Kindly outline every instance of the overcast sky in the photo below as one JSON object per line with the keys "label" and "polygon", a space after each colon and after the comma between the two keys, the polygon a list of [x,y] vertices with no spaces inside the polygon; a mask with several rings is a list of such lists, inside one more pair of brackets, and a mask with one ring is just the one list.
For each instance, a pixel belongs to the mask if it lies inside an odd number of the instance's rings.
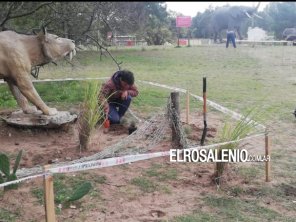
{"label": "overcast sky", "polygon": [[[222,6],[227,4],[232,5],[238,5],[249,6],[254,7],[252,6],[257,6],[258,2],[166,2],[168,11],[169,10],[179,12],[186,16],[192,16],[192,17],[196,16],[197,12],[201,12],[202,13],[211,5],[214,7],[218,6]],[[258,10],[258,11],[262,11],[269,2],[261,2],[260,6]]]}

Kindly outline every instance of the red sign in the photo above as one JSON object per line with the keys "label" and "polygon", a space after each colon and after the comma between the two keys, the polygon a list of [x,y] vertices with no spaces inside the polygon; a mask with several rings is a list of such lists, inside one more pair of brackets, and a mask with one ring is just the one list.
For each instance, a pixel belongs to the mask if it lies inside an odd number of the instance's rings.
{"label": "red sign", "polygon": [[188,45],[188,40],[186,39],[179,39],[179,45],[183,45],[184,46]]}
{"label": "red sign", "polygon": [[192,21],[190,16],[177,16],[176,19],[176,27],[190,27],[191,25],[191,23]]}
{"label": "red sign", "polygon": [[128,40],[127,42],[127,46],[134,46],[135,44],[135,42],[131,40]]}
{"label": "red sign", "polygon": [[112,36],[112,32],[107,32],[107,39],[110,39]]}

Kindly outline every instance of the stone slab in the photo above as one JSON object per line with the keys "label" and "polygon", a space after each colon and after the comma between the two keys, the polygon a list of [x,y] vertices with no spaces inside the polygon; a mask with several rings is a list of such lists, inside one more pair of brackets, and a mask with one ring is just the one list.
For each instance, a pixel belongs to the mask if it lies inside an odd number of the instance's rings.
{"label": "stone slab", "polygon": [[58,128],[68,123],[70,123],[76,120],[78,115],[74,114],[70,114],[70,112],[66,111],[60,111],[55,115],[51,116],[45,115],[43,115],[41,111],[39,111],[33,114],[27,114],[22,112],[24,111],[21,110],[13,112],[5,118],[3,118],[4,120],[7,124],[22,127],[32,127],[53,128]]}

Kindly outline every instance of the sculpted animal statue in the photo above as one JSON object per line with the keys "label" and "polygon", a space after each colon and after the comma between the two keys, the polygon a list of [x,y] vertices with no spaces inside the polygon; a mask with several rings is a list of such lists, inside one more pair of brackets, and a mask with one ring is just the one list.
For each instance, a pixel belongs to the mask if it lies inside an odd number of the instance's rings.
{"label": "sculpted animal statue", "polygon": [[[8,83],[9,87],[19,106],[20,106],[24,113],[35,113],[37,109],[42,111],[43,114],[48,115],[54,115],[58,113],[57,109],[48,107],[43,101],[34,87],[30,77],[32,67],[46,64],[57,60],[69,55],[71,60],[74,54],[76,54],[74,41],[66,38],[62,38],[55,35],[47,33],[46,29],[42,27],[42,31],[36,35],[27,35],[19,34],[13,31],[4,31],[0,32],[0,79],[4,79]],[[29,105],[30,101],[33,106]]]}
{"label": "sculpted animal statue", "polygon": [[218,41],[217,40],[218,36],[221,43],[222,41],[221,31],[228,29],[230,29],[237,32],[239,39],[243,39],[240,32],[240,28],[242,24],[246,19],[251,18],[255,16],[262,19],[263,18],[256,14],[260,4],[260,1],[257,6],[258,7],[236,6],[226,6],[216,9],[212,14],[211,22],[210,22],[212,29],[214,33],[214,42]]}
{"label": "sculpted animal statue", "polygon": [[289,41],[295,41],[296,39],[296,28],[288,28],[284,29],[284,30],[282,34],[283,39]]}

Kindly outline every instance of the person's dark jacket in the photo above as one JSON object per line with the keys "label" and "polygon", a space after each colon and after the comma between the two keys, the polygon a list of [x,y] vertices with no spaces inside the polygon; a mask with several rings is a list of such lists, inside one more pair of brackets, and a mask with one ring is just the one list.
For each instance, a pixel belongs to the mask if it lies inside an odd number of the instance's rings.
{"label": "person's dark jacket", "polygon": [[[117,99],[120,99],[122,94],[123,90],[120,84],[120,74],[121,73],[117,72],[112,75],[112,76],[107,82],[103,83],[100,92],[99,97],[99,101],[104,104],[104,107],[107,107],[109,102],[111,102]],[[132,97],[136,97],[138,94],[139,93],[137,88],[135,84],[133,84],[127,89],[128,93],[128,95]]]}

